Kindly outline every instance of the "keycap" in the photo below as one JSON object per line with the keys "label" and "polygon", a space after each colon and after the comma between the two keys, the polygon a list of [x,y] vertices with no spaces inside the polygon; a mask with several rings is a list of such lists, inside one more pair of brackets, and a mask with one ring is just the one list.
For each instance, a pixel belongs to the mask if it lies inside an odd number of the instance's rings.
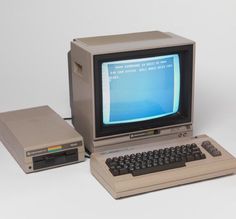
{"label": "keycap", "polygon": [[115,157],[111,160],[114,162],[118,162],[118,158],[116,157]]}
{"label": "keycap", "polygon": [[199,153],[195,153],[194,156],[195,160],[197,160],[201,159],[201,157]]}
{"label": "keycap", "polygon": [[119,175],[119,171],[116,169],[110,169],[110,173],[111,172],[113,176],[118,176]]}
{"label": "keycap", "polygon": [[123,156],[119,156],[118,158],[121,162],[122,159],[123,162],[124,158]]}
{"label": "keycap", "polygon": [[108,164],[113,160],[111,158],[107,158],[106,160],[106,164]]}
{"label": "keycap", "polygon": [[108,165],[108,167],[115,166],[117,165],[117,162],[109,162]]}

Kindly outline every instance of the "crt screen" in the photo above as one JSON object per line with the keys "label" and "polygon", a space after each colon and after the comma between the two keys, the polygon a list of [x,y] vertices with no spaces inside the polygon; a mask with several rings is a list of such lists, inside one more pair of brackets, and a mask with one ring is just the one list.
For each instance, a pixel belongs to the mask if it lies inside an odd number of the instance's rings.
{"label": "crt screen", "polygon": [[106,125],[128,123],[148,120],[162,117],[176,113],[179,107],[180,89],[180,73],[179,54],[170,54],[172,55],[167,55],[144,58],[105,62],[102,63],[102,101],[103,123]]}

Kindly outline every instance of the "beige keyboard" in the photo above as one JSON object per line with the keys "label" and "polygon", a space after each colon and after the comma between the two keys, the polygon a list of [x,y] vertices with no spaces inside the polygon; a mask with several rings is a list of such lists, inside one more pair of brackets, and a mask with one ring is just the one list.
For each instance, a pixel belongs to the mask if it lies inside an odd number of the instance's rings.
{"label": "beige keyboard", "polygon": [[236,172],[236,159],[215,141],[206,135],[202,135],[197,137],[186,138],[142,145],[137,145],[123,149],[116,149],[98,153],[93,153],[91,157],[91,172],[97,179],[110,193],[114,198],[118,198],[152,191],[174,186],[203,180],[220,176],[232,174]]}

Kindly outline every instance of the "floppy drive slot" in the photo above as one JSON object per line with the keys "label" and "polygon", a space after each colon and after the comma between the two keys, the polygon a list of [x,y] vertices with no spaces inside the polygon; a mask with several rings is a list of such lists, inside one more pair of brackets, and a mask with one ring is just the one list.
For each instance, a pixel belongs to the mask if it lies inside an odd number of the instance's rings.
{"label": "floppy drive slot", "polygon": [[60,152],[47,154],[35,157],[33,157],[33,166],[34,170],[50,167],[63,164],[67,164],[66,163],[78,161],[78,150],[76,149],[72,149],[70,150],[62,151]]}

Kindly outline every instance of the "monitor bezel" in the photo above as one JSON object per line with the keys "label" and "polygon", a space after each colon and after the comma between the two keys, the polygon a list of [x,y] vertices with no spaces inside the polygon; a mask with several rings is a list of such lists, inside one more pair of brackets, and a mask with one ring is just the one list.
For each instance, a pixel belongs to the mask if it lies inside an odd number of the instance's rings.
{"label": "monitor bezel", "polygon": [[[94,69],[94,90],[95,124],[95,134],[96,138],[123,134],[127,134],[139,131],[142,131],[155,128],[156,129],[168,126],[175,126],[179,124],[187,123],[191,123],[192,111],[192,94],[193,64],[193,45],[185,45],[179,46],[166,47],[142,50],[130,51],[104,54],[94,55],[93,59]],[[103,62],[108,62],[112,61],[133,59],[142,58],[165,55],[169,55],[172,54],[179,54],[180,60],[180,100],[179,109],[177,113],[167,116],[155,119],[143,121],[128,123],[117,124],[107,125],[103,124],[102,101],[102,71],[101,67]],[[185,84],[184,86],[181,84]]]}

